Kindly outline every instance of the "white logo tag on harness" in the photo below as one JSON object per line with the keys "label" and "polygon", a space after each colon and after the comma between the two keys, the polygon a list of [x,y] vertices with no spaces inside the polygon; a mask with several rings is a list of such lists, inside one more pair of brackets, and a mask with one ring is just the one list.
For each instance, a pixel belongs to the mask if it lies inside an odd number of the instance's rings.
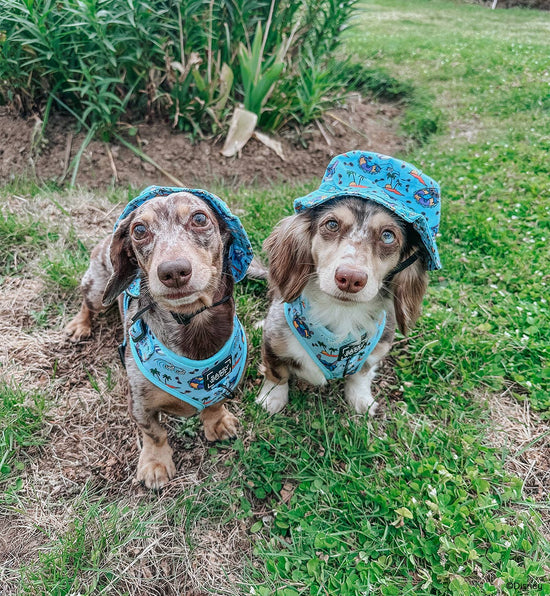
{"label": "white logo tag on harness", "polygon": [[340,348],[337,360],[341,360],[348,359],[360,352],[366,347],[369,342],[367,337],[368,336],[364,335],[359,342],[352,343],[344,345]]}
{"label": "white logo tag on harness", "polygon": [[227,376],[231,372],[232,368],[232,359],[230,355],[212,369],[208,371],[204,374],[204,389],[209,390],[214,386],[223,378]]}

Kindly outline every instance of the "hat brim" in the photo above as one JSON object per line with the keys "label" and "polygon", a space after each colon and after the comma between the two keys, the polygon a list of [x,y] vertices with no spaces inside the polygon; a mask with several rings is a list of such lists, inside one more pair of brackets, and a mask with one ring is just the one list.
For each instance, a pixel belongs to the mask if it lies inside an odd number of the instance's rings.
{"label": "hat brim", "polygon": [[350,197],[373,201],[387,208],[399,217],[412,224],[413,228],[417,231],[426,249],[428,257],[428,269],[435,270],[442,267],[435,239],[435,235],[429,226],[426,218],[402,202],[393,198],[380,187],[367,181],[363,181],[361,187],[348,187],[344,189],[340,188],[332,190],[322,186],[317,190],[294,200],[294,209],[297,214],[317,207],[329,201],[336,199]]}

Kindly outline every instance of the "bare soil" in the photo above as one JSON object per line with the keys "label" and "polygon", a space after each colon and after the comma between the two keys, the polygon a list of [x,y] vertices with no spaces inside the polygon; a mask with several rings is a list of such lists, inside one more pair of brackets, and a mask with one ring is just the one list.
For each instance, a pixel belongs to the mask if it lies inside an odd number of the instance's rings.
{"label": "bare soil", "polygon": [[[285,160],[253,137],[238,156],[227,159],[220,154],[224,138],[192,142],[189,137],[172,129],[167,122],[144,123],[137,125],[137,135],[127,138],[163,169],[189,186],[209,185],[214,180],[233,186],[252,183],[264,186],[275,181],[303,181],[321,176],[332,156],[353,149],[375,150],[392,155],[403,149],[404,139],[397,134],[397,120],[401,110],[397,105],[373,103],[356,95],[349,99],[347,105],[329,112],[322,123],[311,126],[301,134],[289,129],[278,137],[283,146]],[[8,182],[18,177],[35,177],[40,180],[67,179],[67,171],[84,138],[84,133],[74,134],[74,120],[58,115],[51,119],[43,140],[39,141],[41,122],[37,117],[25,120],[14,115],[5,107],[0,107],[0,182]],[[91,188],[102,188],[114,182],[140,187],[151,184],[168,184],[172,182],[153,166],[122,145],[105,143],[97,140],[91,142],[83,154],[76,183]]]}

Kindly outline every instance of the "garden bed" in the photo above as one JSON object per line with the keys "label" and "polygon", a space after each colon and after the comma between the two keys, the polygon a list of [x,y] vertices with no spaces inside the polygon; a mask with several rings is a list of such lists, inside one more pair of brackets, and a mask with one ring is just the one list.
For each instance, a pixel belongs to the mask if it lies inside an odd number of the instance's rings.
{"label": "garden bed", "polygon": [[[137,135],[128,139],[164,170],[190,186],[209,186],[211,181],[220,181],[235,186],[252,182],[261,185],[277,182],[304,180],[321,177],[332,156],[351,149],[368,149],[390,154],[400,153],[405,141],[397,133],[400,108],[397,104],[374,103],[355,94],[348,100],[347,105],[327,112],[322,123],[309,126],[302,134],[289,129],[277,138],[283,145],[284,162],[276,153],[254,138],[249,141],[240,155],[234,158],[223,157],[220,152],[223,144],[223,138],[193,141],[188,135],[176,132],[165,122],[144,123],[137,126]],[[9,182],[19,177],[35,177],[40,181],[70,179],[69,166],[84,138],[84,133],[73,135],[74,123],[67,117],[57,116],[50,121],[43,143],[36,143],[37,119],[21,119],[6,108],[0,108],[0,181]],[[111,184],[116,176],[118,184],[140,187],[150,184],[174,184],[165,175],[124,146],[93,140],[83,153],[76,181],[79,185],[101,188]]]}

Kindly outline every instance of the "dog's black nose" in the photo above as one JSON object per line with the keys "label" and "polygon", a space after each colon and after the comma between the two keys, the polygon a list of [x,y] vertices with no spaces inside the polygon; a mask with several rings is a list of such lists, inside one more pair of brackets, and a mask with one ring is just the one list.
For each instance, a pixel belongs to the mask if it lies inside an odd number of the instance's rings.
{"label": "dog's black nose", "polygon": [[365,287],[368,277],[366,273],[350,267],[341,266],[336,269],[335,276],[335,281],[338,288],[345,292],[356,293]]}
{"label": "dog's black nose", "polygon": [[192,271],[192,266],[188,259],[184,258],[181,258],[176,260],[163,262],[157,268],[158,279],[167,287],[172,288],[181,288],[189,281]]}

